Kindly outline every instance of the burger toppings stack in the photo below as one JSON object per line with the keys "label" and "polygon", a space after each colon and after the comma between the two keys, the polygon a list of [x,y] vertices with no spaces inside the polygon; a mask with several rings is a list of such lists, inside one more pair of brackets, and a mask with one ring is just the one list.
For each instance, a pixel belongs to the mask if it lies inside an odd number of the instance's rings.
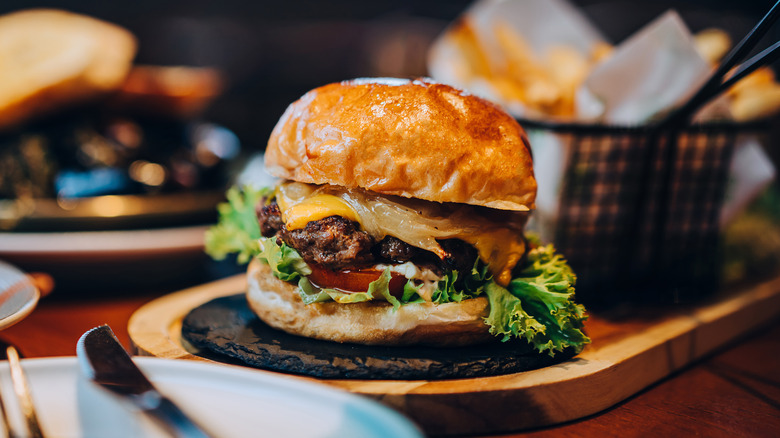
{"label": "burger toppings stack", "polygon": [[526,134],[516,121],[492,103],[449,86],[425,79],[411,80],[383,78],[346,81],[314,89],[289,106],[272,133],[265,155],[267,171],[282,180],[275,188],[231,188],[227,203],[220,206],[220,222],[206,234],[207,251],[217,259],[236,252],[240,262],[249,261],[247,300],[253,311],[268,325],[293,334],[325,340],[378,345],[410,345],[459,346],[498,341],[526,342],[539,351],[553,355],[568,348],[579,352],[590,340],[583,332],[584,308],[573,301],[575,276],[561,255],[525,236],[523,229],[536,197],[536,183]]}

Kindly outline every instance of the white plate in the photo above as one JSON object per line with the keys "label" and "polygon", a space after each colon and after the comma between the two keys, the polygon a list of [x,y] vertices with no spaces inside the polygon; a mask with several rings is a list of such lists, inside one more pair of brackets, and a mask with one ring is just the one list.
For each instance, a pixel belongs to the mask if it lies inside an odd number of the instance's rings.
{"label": "white plate", "polygon": [[9,327],[22,319],[30,313],[35,307],[39,299],[40,294],[38,290],[27,277],[24,273],[11,265],[0,260],[0,330]]}
{"label": "white plate", "polygon": [[191,226],[174,228],[112,231],[59,232],[41,232],[37,233],[11,232],[0,233],[0,256],[12,257],[17,256],[55,256],[132,254],[162,252],[195,251],[202,250],[204,233],[209,226]]}
{"label": "white plate", "polygon": [[[231,366],[152,358],[135,358],[136,362],[160,390],[217,437],[298,437],[381,438],[423,437],[422,433],[400,414],[371,400],[318,384],[302,381],[283,375]],[[148,418],[119,398],[82,377],[75,357],[22,360],[22,364],[29,378],[35,404],[45,435],[53,437],[167,437],[166,433]],[[1,366],[0,375],[6,407],[13,419],[17,419],[18,405],[9,402],[12,389],[7,367]]]}

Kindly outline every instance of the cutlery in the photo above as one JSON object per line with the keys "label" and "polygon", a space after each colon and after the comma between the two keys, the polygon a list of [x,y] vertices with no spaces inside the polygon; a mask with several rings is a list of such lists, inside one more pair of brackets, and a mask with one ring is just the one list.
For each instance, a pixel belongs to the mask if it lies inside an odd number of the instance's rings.
{"label": "cutlery", "polygon": [[9,416],[8,416],[2,396],[0,396],[0,424],[2,427],[2,432],[4,437],[13,438],[14,436],[11,431],[10,420]]}
{"label": "cutlery", "polygon": [[12,346],[7,346],[6,353],[9,365],[12,384],[20,409],[25,419],[25,423],[27,428],[27,435],[22,435],[12,432],[5,407],[3,402],[0,401],[0,407],[9,437],[24,436],[28,436],[32,438],[45,438],[36,414],[28,383],[19,359],[19,355],[16,349]]}
{"label": "cutlery", "polygon": [[79,340],[77,346],[77,354],[82,370],[87,377],[100,386],[128,400],[161,424],[172,436],[197,438],[213,436],[206,432],[170,400],[158,391],[135,364],[119,342],[109,326],[103,325],[87,331]]}

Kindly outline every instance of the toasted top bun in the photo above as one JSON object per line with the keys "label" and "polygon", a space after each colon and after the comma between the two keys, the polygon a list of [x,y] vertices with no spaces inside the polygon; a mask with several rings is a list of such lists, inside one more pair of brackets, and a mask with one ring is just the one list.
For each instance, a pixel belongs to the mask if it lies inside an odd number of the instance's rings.
{"label": "toasted top bun", "polygon": [[534,208],[537,185],[533,173],[532,160],[525,132],[512,117],[492,103],[449,86],[429,80],[379,79],[360,79],[327,85],[313,90],[289,106],[272,132],[265,155],[267,170],[274,176],[306,183],[339,185],[350,188],[359,187],[383,194],[441,202],[465,203],[499,209],[522,211]]}
{"label": "toasted top bun", "polygon": [[246,296],[249,306],[267,325],[295,335],[344,343],[355,343],[371,345],[411,345],[460,346],[494,341],[498,338],[489,333],[489,327],[482,321],[489,313],[488,299],[482,297],[465,300],[459,303],[433,304],[429,303],[407,304],[394,311],[391,304],[383,301],[343,304],[332,302],[316,303],[305,305],[298,294],[296,285],[282,281],[273,276],[269,266],[254,258],[248,268],[248,284]]}
{"label": "toasted top bun", "polygon": [[102,95],[119,87],[125,79],[136,51],[136,40],[130,32],[118,26],[85,16],[59,10],[33,9],[0,16],[0,103],[0,129],[19,124],[33,117],[68,105],[80,103]]}

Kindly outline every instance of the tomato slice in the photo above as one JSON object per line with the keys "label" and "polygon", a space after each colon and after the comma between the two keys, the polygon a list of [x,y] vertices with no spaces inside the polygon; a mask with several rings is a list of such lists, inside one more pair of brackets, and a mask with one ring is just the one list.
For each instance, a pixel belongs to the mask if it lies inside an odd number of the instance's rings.
{"label": "tomato slice", "polygon": [[[378,279],[383,272],[375,269],[355,269],[335,271],[321,267],[316,265],[310,264],[312,271],[308,278],[314,285],[323,288],[331,288],[346,293],[367,292],[370,283]],[[400,274],[392,272],[388,287],[391,294],[399,299],[403,294],[404,286],[408,280]]]}

